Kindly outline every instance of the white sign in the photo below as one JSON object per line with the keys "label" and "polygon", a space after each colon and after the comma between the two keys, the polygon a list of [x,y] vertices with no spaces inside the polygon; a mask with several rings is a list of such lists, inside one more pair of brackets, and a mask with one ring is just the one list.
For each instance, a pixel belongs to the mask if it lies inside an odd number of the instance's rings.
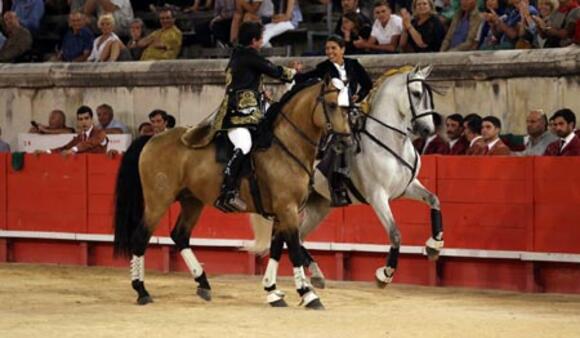
{"label": "white sign", "polygon": [[[71,141],[76,134],[68,134],[46,135],[30,133],[18,133],[18,151],[22,152],[33,153],[37,150],[47,150],[60,147]],[[107,147],[107,150],[116,150],[123,153],[129,146],[132,140],[132,134],[112,134],[106,136],[109,140]]]}

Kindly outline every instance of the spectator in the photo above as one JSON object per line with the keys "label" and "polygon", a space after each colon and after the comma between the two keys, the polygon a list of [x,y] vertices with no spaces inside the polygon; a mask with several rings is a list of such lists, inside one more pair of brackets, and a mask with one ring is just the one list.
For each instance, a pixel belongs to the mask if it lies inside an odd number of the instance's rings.
{"label": "spectator", "polygon": [[182,4],[184,1],[182,0],[178,0],[175,2],[179,2],[182,6],[183,9],[184,7],[184,12],[192,12],[196,13],[200,11],[207,11],[212,9],[213,5],[213,0],[205,0],[207,1],[196,0],[191,3],[191,1],[186,1],[190,3],[187,4]]}
{"label": "spectator", "polygon": [[119,37],[113,32],[115,24],[115,20],[113,16],[109,14],[106,14],[98,18],[98,26],[102,33],[102,34],[93,41],[93,48],[90,55],[86,61],[95,62],[116,61],[122,59],[121,55],[124,51],[128,53],[127,49]]}
{"label": "spectator", "polygon": [[469,143],[463,134],[464,132],[463,121],[463,117],[459,114],[453,114],[448,116],[446,120],[446,133],[449,141],[450,155],[465,155],[466,152],[469,146]]}
{"label": "spectator", "polygon": [[570,45],[574,36],[574,30],[576,25],[576,21],[580,18],[580,9],[577,0],[559,0],[559,8],[549,16],[547,25],[542,19],[537,17],[532,17],[537,25],[540,36],[546,40],[544,47],[547,48],[552,48]]}
{"label": "spectator", "polygon": [[553,114],[553,116],[549,118],[548,129],[550,133],[557,136],[555,125],[555,117]]}
{"label": "spectator", "polygon": [[99,122],[99,129],[101,129],[107,134],[128,134],[129,130],[127,126],[118,120],[114,119],[114,113],[113,109],[110,105],[106,104],[102,104],[97,107],[97,115]]}
{"label": "spectator", "polygon": [[37,32],[40,25],[41,20],[44,15],[44,0],[14,0],[12,4],[11,10],[16,13],[22,25],[31,32],[33,33]]}
{"label": "spectator", "polygon": [[445,36],[445,28],[439,19],[435,14],[433,0],[413,0],[413,16],[405,9],[400,10],[403,22],[403,31],[401,37],[401,48],[407,52],[439,52],[442,42]]}
{"label": "spectator", "polygon": [[140,60],[144,50],[144,48],[138,46],[137,42],[145,37],[144,30],[145,26],[143,20],[139,18],[135,18],[130,25],[130,39],[127,45],[127,47],[131,55],[132,60]]}
{"label": "spectator", "polygon": [[290,30],[296,29],[303,18],[299,5],[298,0],[273,0],[274,12],[271,18],[271,22],[266,24],[264,27],[263,40],[263,45],[266,47],[271,47],[270,40],[275,37],[280,35]]}
{"label": "spectator", "polygon": [[363,54],[365,52],[363,49],[359,49],[354,46],[353,42],[358,40],[361,36],[361,29],[362,25],[358,14],[354,12],[350,12],[344,14],[341,19],[342,21],[342,25],[341,36],[345,43],[345,55],[359,54]]}
{"label": "spectator", "polygon": [[83,14],[79,12],[74,12],[69,15],[69,25],[70,29],[65,33],[61,44],[61,48],[58,54],[58,60],[68,62],[83,62],[87,60],[91,52],[94,40],[94,35],[90,29],[86,27],[84,27],[86,22]]}
{"label": "spectator", "polygon": [[496,38],[496,43],[488,46],[482,46],[483,49],[493,50],[512,49],[516,47],[519,39],[521,43],[526,43],[526,48],[531,48],[533,41],[533,37],[536,33],[535,25],[529,26],[526,21],[532,21],[530,16],[537,16],[538,13],[534,6],[529,5],[528,0],[510,0],[510,7],[504,16],[500,17],[494,12],[488,14],[490,24]]}
{"label": "spectator", "polygon": [[497,39],[492,28],[492,24],[493,13],[500,17],[504,16],[506,9],[506,0],[486,0],[486,9],[484,13],[481,13],[481,17],[483,22],[479,36],[478,48],[484,49],[497,43]]}
{"label": "spectator", "polygon": [[173,12],[169,9],[166,8],[160,11],[159,16],[161,28],[151,33],[145,38],[138,41],[137,46],[145,49],[140,60],[146,61],[151,60],[169,60],[176,59],[180,52],[182,43],[182,32],[176,27]]}
{"label": "spectator", "polygon": [[168,115],[165,111],[157,109],[158,110],[154,110],[148,115],[149,119],[154,131],[154,134],[158,134],[165,131],[167,127]]}
{"label": "spectator", "polygon": [[235,0],[236,2],[235,11],[232,20],[230,36],[230,42],[233,44],[237,42],[239,29],[242,22],[251,21],[260,21],[258,13],[262,4],[262,0]]}
{"label": "spectator", "polygon": [[129,0],[86,0],[84,8],[84,13],[88,15],[92,15],[96,12],[99,18],[105,14],[110,14],[114,17],[114,21],[116,24],[116,33],[122,36],[127,36],[128,34],[130,22],[134,19],[133,9]]}
{"label": "spectator", "polygon": [[152,124],[149,122],[144,122],[139,125],[138,130],[140,136],[153,136],[154,134],[154,130]]}
{"label": "spectator", "polygon": [[70,12],[83,12],[84,10],[85,5],[87,1],[88,0],[67,0],[68,4],[69,4]]}
{"label": "spectator", "polygon": [[403,29],[402,20],[399,16],[392,14],[391,8],[389,6],[384,0],[378,0],[374,6],[374,13],[375,19],[369,39],[365,40],[361,38],[353,43],[356,48],[367,49],[373,52],[393,53],[397,51],[400,37]]}
{"label": "spectator", "polygon": [[58,152],[62,153],[64,155],[79,153],[105,153],[108,140],[104,131],[95,127],[93,123],[93,112],[88,106],[81,106],[77,111],[77,123],[80,129],[80,133],[76,136],[68,143],[64,146],[47,151],[47,153]]}
{"label": "spectator", "polygon": [[176,120],[174,116],[169,114],[168,113],[166,121],[166,125],[167,129],[171,129],[175,127],[176,123]]}
{"label": "spectator", "polygon": [[477,49],[477,34],[482,21],[476,6],[476,0],[461,0],[460,3],[461,6],[452,19],[450,26],[441,47],[441,51],[464,51]]}
{"label": "spectator", "polygon": [[32,48],[32,37],[30,32],[26,28],[21,26],[18,18],[15,12],[9,11],[3,15],[7,38],[4,44],[0,50],[0,62],[13,62],[26,53]]}
{"label": "spectator", "polygon": [[216,0],[214,10],[214,16],[210,22],[206,22],[195,26],[197,40],[205,47],[212,47],[212,41],[211,36],[213,35],[216,40],[221,44],[227,44],[230,40],[230,35],[235,8],[235,0]]}
{"label": "spectator", "polygon": [[[538,32],[537,36],[536,36],[539,48],[545,48],[546,39],[545,34],[542,34],[540,27],[549,27],[551,24],[549,20],[554,13],[558,7],[558,0],[538,0],[538,7],[539,17],[532,17],[532,18],[538,27]],[[537,22],[541,20],[543,22]]]}
{"label": "spectator", "polygon": [[504,155],[510,155],[510,150],[502,141],[499,136],[501,129],[501,121],[496,117],[492,116],[488,116],[482,119],[482,132],[481,130],[482,137],[486,144],[485,155],[491,156]]}
{"label": "spectator", "polygon": [[3,141],[1,137],[2,135],[2,130],[0,127],[0,153],[6,152],[9,153],[11,152],[9,144]]}
{"label": "spectator", "polygon": [[484,155],[487,150],[487,146],[481,135],[482,121],[481,117],[474,114],[470,116],[466,116],[464,120],[464,134],[466,138],[469,142],[469,146],[466,151],[466,155]]}
{"label": "spectator", "polygon": [[548,145],[558,139],[555,135],[548,131],[548,121],[546,115],[540,110],[531,110],[526,120],[527,126],[527,135],[524,142],[525,144],[525,150],[517,154],[521,156],[539,156],[543,155]]}
{"label": "spectator", "polygon": [[61,110],[56,109],[51,111],[49,115],[48,125],[39,124],[32,120],[33,127],[29,131],[29,133],[48,134],[66,134],[75,133],[75,129],[70,127],[66,127],[66,118],[64,112]]}
{"label": "spectator", "polygon": [[440,135],[441,130],[442,126],[442,118],[440,114],[434,113],[433,118],[435,129],[433,133],[429,136],[425,138],[419,138],[413,141],[413,144],[417,150],[421,154],[449,154],[449,145]]}
{"label": "spectator", "polygon": [[369,39],[373,23],[371,19],[362,13],[359,7],[359,0],[341,0],[342,10],[342,16],[338,21],[334,32],[336,35],[343,36],[343,18],[345,14],[351,13],[355,13],[358,18],[358,22],[360,26],[358,35],[364,39]]}
{"label": "spectator", "polygon": [[549,144],[545,151],[544,155],[549,156],[580,156],[580,139],[574,132],[576,125],[576,118],[574,112],[569,109],[565,108],[555,112],[555,114],[553,115],[556,133],[560,139]]}

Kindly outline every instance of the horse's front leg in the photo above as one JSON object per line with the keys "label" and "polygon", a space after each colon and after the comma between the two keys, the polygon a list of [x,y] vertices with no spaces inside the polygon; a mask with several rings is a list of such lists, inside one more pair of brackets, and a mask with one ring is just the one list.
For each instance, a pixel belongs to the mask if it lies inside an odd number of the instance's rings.
{"label": "horse's front leg", "polygon": [[272,237],[270,248],[270,256],[268,263],[262,282],[264,289],[267,293],[267,302],[273,307],[286,307],[288,306],[284,298],[285,294],[280,290],[277,289],[276,281],[277,279],[277,273],[280,259],[282,254],[284,239],[280,233],[275,233]]}

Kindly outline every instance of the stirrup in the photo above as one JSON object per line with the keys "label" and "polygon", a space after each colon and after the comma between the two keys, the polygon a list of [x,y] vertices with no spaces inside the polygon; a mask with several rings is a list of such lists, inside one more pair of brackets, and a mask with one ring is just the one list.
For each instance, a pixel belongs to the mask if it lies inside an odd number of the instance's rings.
{"label": "stirrup", "polygon": [[335,190],[331,195],[331,206],[334,207],[339,207],[346,206],[352,203],[350,199],[346,190]]}
{"label": "stirrup", "polygon": [[234,191],[230,191],[223,194],[215,201],[214,206],[224,212],[228,212],[245,211],[247,207],[246,203],[240,199],[238,193]]}

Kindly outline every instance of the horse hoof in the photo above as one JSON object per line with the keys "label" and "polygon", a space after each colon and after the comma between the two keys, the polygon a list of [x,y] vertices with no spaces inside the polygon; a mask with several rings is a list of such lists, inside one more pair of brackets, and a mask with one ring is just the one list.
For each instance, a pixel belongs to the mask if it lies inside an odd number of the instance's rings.
{"label": "horse hoof", "polygon": [[321,302],[319,298],[312,300],[311,302],[305,305],[305,308],[311,310],[325,310],[325,308],[323,304]]}
{"label": "horse hoof", "polygon": [[428,258],[430,261],[434,261],[438,260],[440,253],[440,251],[430,247],[426,246],[426,251]]}
{"label": "horse hoof", "polygon": [[311,284],[316,288],[320,289],[324,289],[325,287],[325,279],[321,277],[311,277]]}
{"label": "horse hoof", "polygon": [[201,298],[206,301],[211,301],[211,290],[209,289],[199,288],[198,286],[196,294]]}
{"label": "horse hoof", "polygon": [[153,303],[153,299],[148,295],[147,296],[139,297],[137,301],[138,305],[145,305],[151,303]]}
{"label": "horse hoof", "polygon": [[389,283],[382,281],[377,278],[375,278],[376,284],[378,288],[383,289],[387,287]]}
{"label": "horse hoof", "polygon": [[271,307],[279,307],[277,308],[284,307],[288,307],[288,305],[284,299],[281,299],[274,301],[270,303]]}

